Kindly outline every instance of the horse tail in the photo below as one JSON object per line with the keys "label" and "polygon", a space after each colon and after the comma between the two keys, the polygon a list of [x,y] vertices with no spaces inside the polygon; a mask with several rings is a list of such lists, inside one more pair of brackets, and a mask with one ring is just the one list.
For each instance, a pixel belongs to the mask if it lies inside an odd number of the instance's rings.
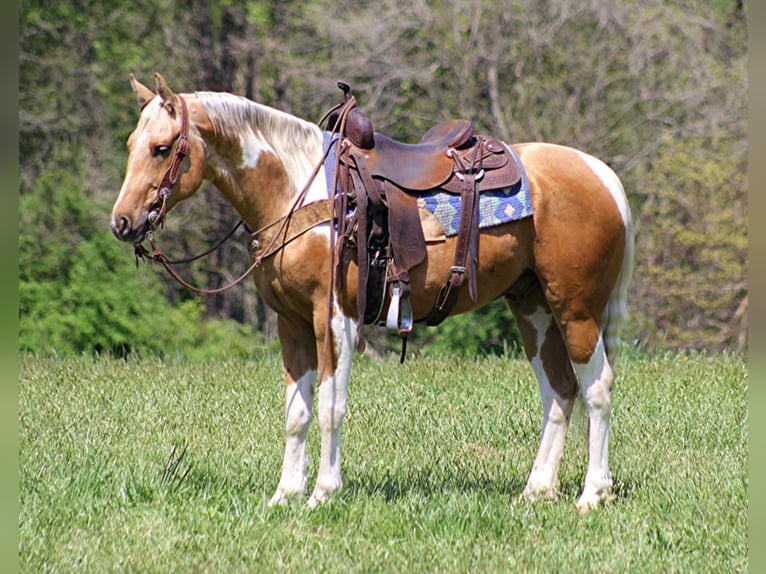
{"label": "horse tail", "polygon": [[620,349],[621,339],[620,334],[622,325],[628,317],[627,294],[633,273],[635,244],[633,223],[630,209],[624,189],[619,179],[614,175],[615,184],[609,186],[620,208],[625,227],[626,240],[621,269],[618,279],[611,293],[604,312],[602,334],[608,361],[613,365]]}

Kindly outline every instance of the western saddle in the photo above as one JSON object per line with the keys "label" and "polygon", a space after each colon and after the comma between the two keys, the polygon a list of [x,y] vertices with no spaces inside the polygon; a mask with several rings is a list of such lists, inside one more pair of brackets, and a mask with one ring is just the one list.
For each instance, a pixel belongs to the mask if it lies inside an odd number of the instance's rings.
{"label": "western saddle", "polygon": [[[358,343],[359,353],[365,349],[363,325],[378,322],[389,290],[390,300],[386,323],[389,330],[403,338],[401,361],[405,358],[407,337],[414,326],[410,300],[410,270],[426,259],[426,244],[417,203],[418,193],[438,189],[460,195],[462,208],[453,265],[425,322],[429,325],[439,325],[455,307],[464,277],[467,272],[469,297],[475,301],[477,297],[476,272],[479,244],[479,193],[485,190],[506,189],[518,183],[521,177],[519,169],[506,146],[494,138],[475,134],[474,125],[469,120],[461,119],[443,122],[428,130],[417,144],[401,143],[374,131],[370,120],[357,106],[348,83],[338,82],[346,99],[327,116],[327,130],[339,134],[336,145],[335,196],[333,215],[342,250],[345,246],[355,246],[359,271],[357,304],[360,317]],[[343,257],[337,257],[337,277],[343,277],[342,266]]]}

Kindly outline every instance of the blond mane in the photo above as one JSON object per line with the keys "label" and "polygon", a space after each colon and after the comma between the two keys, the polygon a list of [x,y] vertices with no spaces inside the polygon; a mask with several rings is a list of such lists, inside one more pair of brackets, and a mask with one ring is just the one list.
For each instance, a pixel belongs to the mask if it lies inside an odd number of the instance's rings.
{"label": "blond mane", "polygon": [[196,94],[209,116],[216,132],[225,137],[238,138],[244,130],[251,130],[256,137],[268,143],[277,155],[284,163],[293,193],[299,192],[321,158],[323,138],[321,130],[317,125],[281,111],[234,94],[215,92],[197,92]]}

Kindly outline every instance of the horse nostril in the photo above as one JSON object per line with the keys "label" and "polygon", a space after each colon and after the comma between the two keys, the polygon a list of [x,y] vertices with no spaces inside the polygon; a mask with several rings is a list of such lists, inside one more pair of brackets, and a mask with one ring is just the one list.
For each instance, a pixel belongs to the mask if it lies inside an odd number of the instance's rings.
{"label": "horse nostril", "polygon": [[119,239],[125,239],[128,234],[130,230],[130,219],[126,216],[122,216],[117,220],[113,219],[111,223],[111,229],[114,235]]}

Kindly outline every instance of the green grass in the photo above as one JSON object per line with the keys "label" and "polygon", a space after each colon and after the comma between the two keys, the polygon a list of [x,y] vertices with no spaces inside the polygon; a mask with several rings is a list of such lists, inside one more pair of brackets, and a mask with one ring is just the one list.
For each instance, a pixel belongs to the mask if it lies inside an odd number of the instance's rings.
{"label": "green grass", "polygon": [[[266,504],[278,481],[283,447],[283,378],[278,357],[168,364],[155,359],[127,360],[22,357],[20,381],[20,566],[22,572],[272,572],[276,571],[405,572],[739,572],[747,571],[747,367],[743,356],[668,355],[620,362],[610,442],[616,496],[605,508],[579,518],[574,503],[584,477],[586,417],[581,409],[574,418],[560,474],[560,496],[555,502],[529,504],[517,501],[536,450],[541,417],[536,383],[526,362],[496,357],[478,360],[410,357],[404,365],[361,357],[352,376],[349,412],[344,429],[344,489],[330,504],[311,511],[299,503],[269,510]],[[318,431],[312,425],[309,468],[315,475],[318,458]]]}

